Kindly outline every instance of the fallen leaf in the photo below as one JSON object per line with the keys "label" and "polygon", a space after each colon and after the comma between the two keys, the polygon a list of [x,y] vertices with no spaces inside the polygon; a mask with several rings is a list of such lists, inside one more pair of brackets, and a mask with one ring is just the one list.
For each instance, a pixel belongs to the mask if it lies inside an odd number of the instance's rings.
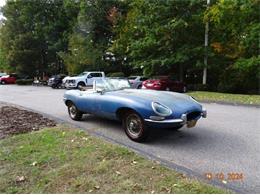
{"label": "fallen leaf", "polygon": [[96,185],[98,186],[93,187],[96,189],[100,189],[100,186]]}
{"label": "fallen leaf", "polygon": [[116,172],[117,175],[121,175],[121,172],[117,171]]}
{"label": "fallen leaf", "polygon": [[164,190],[168,193],[171,193],[171,188],[164,187],[162,188],[163,192]]}
{"label": "fallen leaf", "polygon": [[86,137],[81,138],[86,141],[88,141],[88,138]]}
{"label": "fallen leaf", "polygon": [[25,181],[25,177],[23,176],[17,176],[16,179],[17,182],[21,182]]}
{"label": "fallen leaf", "polygon": [[94,191],[90,189],[88,192],[90,193]]}
{"label": "fallen leaf", "polygon": [[151,194],[154,194],[156,192],[153,190],[152,189]]}
{"label": "fallen leaf", "polygon": [[156,168],[152,166],[152,169],[154,169]]}
{"label": "fallen leaf", "polygon": [[32,166],[35,166],[39,163],[37,161],[33,161],[35,162],[31,163]]}
{"label": "fallen leaf", "polygon": [[178,184],[173,184],[174,187],[178,186]]}
{"label": "fallen leaf", "polygon": [[137,161],[133,160],[132,163],[133,164],[137,164]]}

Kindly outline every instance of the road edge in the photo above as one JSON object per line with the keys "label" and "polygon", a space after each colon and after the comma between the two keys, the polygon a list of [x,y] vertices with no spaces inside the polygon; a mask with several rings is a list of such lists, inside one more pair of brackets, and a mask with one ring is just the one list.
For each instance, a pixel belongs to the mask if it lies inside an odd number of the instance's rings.
{"label": "road edge", "polygon": [[256,108],[260,108],[260,105],[256,104],[248,104],[238,103],[232,102],[218,101],[202,100],[197,100],[201,103],[206,103],[213,104],[226,105],[235,106],[250,107],[250,108],[252,107]]}

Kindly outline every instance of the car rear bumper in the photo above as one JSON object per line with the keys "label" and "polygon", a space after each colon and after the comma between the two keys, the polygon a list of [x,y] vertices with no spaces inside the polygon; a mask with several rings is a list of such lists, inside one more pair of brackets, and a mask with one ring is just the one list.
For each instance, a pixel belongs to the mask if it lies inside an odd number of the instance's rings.
{"label": "car rear bumper", "polygon": [[161,86],[146,86],[142,85],[142,89],[146,89],[159,90],[163,90],[163,87]]}

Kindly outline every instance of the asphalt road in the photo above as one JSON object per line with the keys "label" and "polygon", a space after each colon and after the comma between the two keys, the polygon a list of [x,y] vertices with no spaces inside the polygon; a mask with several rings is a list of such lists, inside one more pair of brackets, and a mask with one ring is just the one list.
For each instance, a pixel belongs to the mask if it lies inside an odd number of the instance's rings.
{"label": "asphalt road", "polygon": [[[211,183],[225,186],[238,192],[249,193],[260,193],[260,109],[255,107],[225,105],[215,104],[204,104],[208,111],[208,118],[200,120],[195,128],[183,128],[179,131],[173,131],[166,129],[152,129],[150,137],[147,143],[142,144],[133,142],[128,139],[121,127],[119,123],[98,118],[91,116],[86,116],[83,121],[77,122],[71,120],[67,114],[67,110],[62,99],[65,90],[56,90],[46,87],[23,86],[9,85],[0,85],[0,101],[16,104],[51,116],[78,126],[93,134],[128,147],[152,159],[158,160],[167,166],[171,167],[192,177],[193,176],[203,179],[206,173],[219,174],[219,178],[223,172],[225,179],[224,183],[218,179],[210,180]],[[227,176],[232,173],[243,174],[243,180],[228,180]]]}

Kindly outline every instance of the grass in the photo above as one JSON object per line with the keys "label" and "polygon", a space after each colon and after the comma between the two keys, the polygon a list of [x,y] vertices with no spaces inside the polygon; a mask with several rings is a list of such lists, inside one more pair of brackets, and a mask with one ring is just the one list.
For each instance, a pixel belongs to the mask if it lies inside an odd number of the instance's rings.
{"label": "grass", "polygon": [[157,163],[146,159],[123,147],[112,144],[100,139],[89,136],[84,131],[72,129],[65,126],[57,126],[59,127],[49,128],[35,132],[13,136],[0,141],[0,193],[227,193],[228,191],[214,187],[196,180],[187,178],[182,174],[177,173],[164,167]]}
{"label": "grass", "polygon": [[245,104],[249,104],[260,105],[260,95],[251,95],[237,94],[219,93],[215,92],[199,91],[193,91],[195,92],[191,92],[187,93],[187,94],[192,96],[198,100],[201,101],[208,101],[219,102],[234,103]]}

